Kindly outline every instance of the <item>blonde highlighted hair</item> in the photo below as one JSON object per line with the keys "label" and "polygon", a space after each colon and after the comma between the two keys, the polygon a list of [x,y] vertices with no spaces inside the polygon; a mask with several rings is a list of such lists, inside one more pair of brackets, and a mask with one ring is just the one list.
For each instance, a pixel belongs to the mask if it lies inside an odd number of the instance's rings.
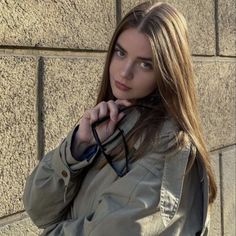
{"label": "blonde highlighted hair", "polygon": [[[150,127],[150,120],[159,125],[161,116],[167,114],[174,118],[175,121],[183,132],[187,135],[197,150],[198,155],[206,170],[209,179],[210,187],[209,202],[212,203],[216,196],[216,184],[209,159],[209,154],[206,148],[204,141],[197,108],[197,103],[195,94],[194,77],[188,33],[186,21],[182,14],[169,4],[160,2],[156,3],[150,1],[138,5],[126,14],[117,27],[112,38],[108,51],[101,86],[97,100],[97,104],[102,101],[107,101],[111,99],[115,99],[111,90],[109,78],[109,68],[114,49],[114,46],[121,32],[129,28],[135,28],[148,37],[152,48],[153,58],[153,67],[156,73],[158,94],[161,96],[161,102],[156,109],[157,112],[146,114],[139,125],[132,133],[133,138],[128,139],[130,145],[136,141],[139,135],[138,130]],[[150,128],[150,132],[154,132],[152,128]],[[194,161],[194,157],[191,163]]]}

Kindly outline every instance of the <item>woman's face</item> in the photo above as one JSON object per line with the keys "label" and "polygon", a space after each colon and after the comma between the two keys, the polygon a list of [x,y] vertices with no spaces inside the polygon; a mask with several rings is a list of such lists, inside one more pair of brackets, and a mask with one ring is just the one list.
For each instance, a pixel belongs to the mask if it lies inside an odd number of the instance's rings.
{"label": "woman's face", "polygon": [[140,32],[134,28],[129,28],[120,34],[115,45],[113,55],[111,61],[109,70],[110,78],[110,82],[113,94],[117,99],[127,99],[134,103],[136,99],[142,98],[148,95],[154,91],[157,86],[156,79],[156,75],[154,72],[152,58],[152,52],[150,43],[146,35]]}

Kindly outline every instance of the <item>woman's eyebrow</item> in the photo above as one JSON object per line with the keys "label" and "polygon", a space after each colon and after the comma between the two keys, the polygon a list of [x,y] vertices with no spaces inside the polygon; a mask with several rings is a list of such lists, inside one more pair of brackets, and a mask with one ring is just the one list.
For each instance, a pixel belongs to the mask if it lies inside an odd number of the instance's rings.
{"label": "woman's eyebrow", "polygon": [[140,57],[137,58],[143,61],[145,61],[152,62],[152,58]]}
{"label": "woman's eyebrow", "polygon": [[115,47],[118,47],[121,51],[126,52],[126,50],[117,42],[115,45]]}
{"label": "woman's eyebrow", "polygon": [[[136,57],[140,60],[152,62],[152,58],[144,57]],[[124,52],[127,53],[127,51],[117,42],[115,45],[115,47],[120,48],[118,49]]]}

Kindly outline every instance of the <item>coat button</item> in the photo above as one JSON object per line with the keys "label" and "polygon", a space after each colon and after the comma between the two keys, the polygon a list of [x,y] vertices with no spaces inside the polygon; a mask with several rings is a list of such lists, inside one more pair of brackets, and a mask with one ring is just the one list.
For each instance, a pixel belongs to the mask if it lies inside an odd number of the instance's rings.
{"label": "coat button", "polygon": [[64,169],[61,173],[63,177],[67,177],[68,175],[66,171]]}

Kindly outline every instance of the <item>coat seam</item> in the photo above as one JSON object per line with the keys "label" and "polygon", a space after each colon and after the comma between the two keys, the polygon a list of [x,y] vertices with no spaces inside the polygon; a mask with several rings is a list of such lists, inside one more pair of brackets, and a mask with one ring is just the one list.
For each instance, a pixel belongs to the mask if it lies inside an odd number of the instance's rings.
{"label": "coat seam", "polygon": [[[137,164],[144,168],[150,173],[156,177],[161,177],[157,175],[153,172],[153,171],[146,166],[141,163],[139,163]],[[162,168],[158,169],[160,168],[157,169],[160,171],[164,168]]]}
{"label": "coat seam", "polygon": [[111,212],[110,212],[105,216],[101,219],[101,221],[96,224],[91,230],[88,235],[89,236],[91,235],[96,228],[97,227],[102,224],[103,221],[107,219],[107,217],[118,211],[122,210],[123,209],[131,202],[132,196],[137,187],[149,173],[150,172],[146,172],[139,181],[139,182],[136,183],[133,189],[130,193],[129,197],[127,197],[127,201],[125,205],[122,207]]}

